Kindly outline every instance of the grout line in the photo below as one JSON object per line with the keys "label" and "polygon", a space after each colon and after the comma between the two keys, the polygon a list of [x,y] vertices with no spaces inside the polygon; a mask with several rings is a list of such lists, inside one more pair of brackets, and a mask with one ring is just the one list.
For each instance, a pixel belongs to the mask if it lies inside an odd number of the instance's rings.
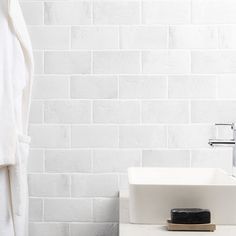
{"label": "grout line", "polygon": [[169,128],[167,125],[166,130],[166,149],[170,150],[169,143]]}
{"label": "grout line", "polygon": [[[117,98],[107,99],[102,98],[100,99],[87,99],[71,98],[57,99],[52,98],[48,99],[33,99],[32,102],[57,102],[72,101],[70,102],[77,101],[82,101],[80,102],[91,101],[110,102],[118,101],[117,100]],[[189,100],[191,98],[170,98],[168,99],[166,98],[167,94],[162,98],[152,98],[154,99],[149,98],[143,99],[141,97],[142,101],[152,102],[150,101],[157,102],[166,102],[164,101],[174,102],[178,101],[181,102],[185,102]],[[191,99],[191,101],[200,102],[226,102],[230,101],[232,102],[236,102],[236,98],[223,98],[215,99],[213,96],[212,98],[208,98],[204,99],[198,98]],[[124,99],[126,98],[120,98],[119,101],[123,102],[127,101],[128,102],[137,102],[141,99],[139,98],[130,98]],[[45,121],[45,124],[49,124],[51,123],[46,123]],[[40,122],[43,123],[43,120]],[[36,122],[34,123],[39,123],[37,122]]]}
{"label": "grout line", "polygon": [[188,114],[189,112],[188,117],[189,121],[187,122],[190,124],[192,124],[192,103],[191,105],[192,101],[192,100],[189,99],[188,104]]}
{"label": "grout line", "polygon": [[[183,24],[179,23],[170,23],[166,22],[162,23],[130,23],[132,24],[124,23],[95,23],[91,21],[90,23],[80,23],[82,24],[76,23],[69,24],[65,23],[66,24],[55,23],[47,24],[42,21],[42,24],[38,23],[39,24],[35,24],[27,23],[27,27],[43,27],[41,26],[50,27],[67,27],[71,26],[80,27],[106,27],[116,27],[122,24],[122,26],[127,27],[144,27],[148,28],[153,27],[162,27],[168,25],[172,27],[180,27],[180,28],[184,26],[199,27],[205,28],[212,27],[232,26],[235,26],[236,23],[187,23]],[[28,4],[31,1],[27,1]],[[35,1],[33,2],[37,2],[39,1]]]}
{"label": "grout line", "polygon": [[67,79],[68,87],[68,98],[65,100],[72,100],[71,93],[71,83],[72,77],[68,77],[70,78],[65,78]]}
{"label": "grout line", "polygon": [[169,102],[171,99],[169,95],[169,76],[166,76],[166,98]]}
{"label": "grout line", "polygon": [[91,173],[95,173],[94,170],[94,150],[93,148],[90,152],[91,156],[91,171],[90,169]]}
{"label": "grout line", "polygon": [[190,162],[190,167],[192,167],[192,152],[193,151],[189,150],[189,154]]}
{"label": "grout line", "polygon": [[91,217],[94,223],[95,218],[95,214],[94,211],[95,213],[94,209],[95,205],[94,207],[94,201],[95,203],[94,199],[94,197],[91,202]]}
{"label": "grout line", "polygon": [[192,1],[194,0],[190,0],[190,24],[193,25],[193,2]]}
{"label": "grout line", "polygon": [[121,26],[117,26],[118,28],[118,49],[121,50],[122,50],[121,45],[122,47],[121,42],[121,29],[122,31]]}
{"label": "grout line", "polygon": [[72,48],[72,26],[70,26],[69,29],[69,49],[71,52]]}
{"label": "grout line", "polygon": [[45,218],[45,203],[43,198],[42,200],[42,222],[44,222]]}
{"label": "grout line", "polygon": [[[135,72],[133,73],[99,73],[92,75],[89,73],[90,74],[76,73],[61,74],[55,73],[44,73],[46,74],[39,73],[35,73],[34,77],[43,77],[43,76],[47,77],[51,77],[55,76],[62,77],[77,76],[92,77],[90,76],[96,77],[105,76],[107,77],[120,75],[119,76],[142,76],[150,76],[154,77],[159,76],[188,76],[190,75],[195,77],[196,76],[209,76],[209,77],[222,75],[229,76],[236,76],[236,73],[194,73],[195,74],[187,73],[183,73],[185,72],[179,73],[143,73],[141,74],[137,72],[135,74]],[[139,52],[141,51],[136,51]],[[42,50],[41,52],[43,52]]]}
{"label": "grout line", "polygon": [[71,196],[69,196],[71,200],[72,196],[72,175],[69,175],[69,194]]}
{"label": "grout line", "polygon": [[143,72],[143,53],[141,50],[139,53],[139,62],[140,68],[139,68],[141,75]]}
{"label": "grout line", "polygon": [[[141,124],[137,122],[138,123],[95,123],[93,124],[89,123],[67,124],[61,123],[37,124],[39,123],[30,124],[31,127],[61,127],[68,128],[68,130],[71,126],[74,127],[163,127],[167,126],[172,127],[181,127],[179,126],[185,127],[189,127],[194,126],[192,127],[204,126],[208,127],[213,125],[213,123],[212,122],[198,123],[143,123]],[[35,147],[38,148],[45,148],[43,147]],[[61,149],[66,148],[62,146]],[[78,148],[82,148],[84,147],[80,147]],[[60,148],[60,147],[56,147],[59,148]]]}
{"label": "grout line", "polygon": [[[102,151],[119,151],[123,152],[128,151],[135,151],[140,150],[140,147],[136,147],[132,148],[131,147],[125,148],[121,148],[115,147],[117,148],[108,147],[106,148],[95,148],[91,150]],[[149,149],[160,151],[165,151],[171,149],[171,150],[180,151],[188,149],[188,147],[184,148],[179,147],[177,148],[159,147],[143,147],[142,150],[151,150]],[[46,151],[71,151],[69,150],[76,151],[89,151],[92,149],[90,148],[73,148],[63,149],[58,148],[50,149],[52,148],[47,148]],[[56,172],[51,171],[45,172],[39,171],[41,172],[35,171],[37,172],[27,172],[30,174],[39,174],[37,173],[44,174],[59,174],[55,171]],[[67,174],[77,173],[80,174],[88,174],[92,172],[90,170],[86,172],[58,172],[60,173]],[[200,147],[196,148],[192,148],[192,150],[206,150],[213,149],[210,147]],[[221,147],[217,148],[220,149],[225,150],[226,147]],[[33,148],[30,150],[39,150]],[[104,172],[107,173],[113,173],[111,172]],[[100,173],[101,174],[99,171],[98,174]]]}
{"label": "grout line", "polygon": [[[46,123],[45,120],[45,102],[47,101],[43,100],[42,103],[42,124]],[[32,101],[33,101],[33,100],[32,99]]]}
{"label": "grout line", "polygon": [[117,95],[116,100],[120,100],[120,96],[121,98],[120,93],[120,77],[118,76],[116,77],[117,81]]}
{"label": "grout line", "polygon": [[[146,52],[152,52],[156,53],[169,52],[190,52],[188,51],[204,53],[207,52],[220,52],[218,53],[225,52],[231,52],[236,53],[236,48],[223,48],[225,49],[219,48],[193,48],[189,47],[183,48],[166,48],[166,46],[162,48],[156,47],[158,48],[146,48],[139,46],[140,47],[125,49],[127,48],[108,48],[110,49],[104,48],[97,48],[93,49],[95,53],[96,52],[108,52],[106,53],[115,52],[119,53],[122,52],[122,53],[129,52],[141,52],[139,51]],[[88,52],[88,54],[91,50],[91,48],[83,48],[85,49],[79,48],[73,48],[69,51],[68,48],[57,49],[51,48],[43,48],[45,49],[37,48],[33,48],[33,52],[41,52],[45,51],[46,52],[57,52],[61,53],[68,52]],[[214,73],[215,72],[212,72],[208,73],[204,73],[208,75],[213,74],[218,74],[219,72]],[[221,74],[231,74],[228,72],[220,72]],[[180,73],[176,72],[179,74],[186,74],[186,72]],[[200,72],[198,73],[195,74],[205,74]],[[168,73],[164,73],[162,74],[166,74]],[[233,71],[232,74],[234,73]]]}
{"label": "grout line", "polygon": [[139,0],[139,22],[142,26],[143,20],[143,0]]}
{"label": "grout line", "polygon": [[[95,25],[94,24],[94,0],[90,0],[90,3],[91,7],[90,5],[91,9],[91,17],[90,15],[91,19],[91,26]],[[95,1],[96,1],[97,0],[95,0]]]}
{"label": "grout line", "polygon": [[43,19],[42,20],[43,24],[41,25],[45,26],[45,2],[42,2],[42,15]]}
{"label": "grout line", "polygon": [[68,222],[68,230],[69,236],[73,235],[72,234],[71,229],[71,223],[73,222]]}
{"label": "grout line", "polygon": [[91,100],[90,103],[90,112],[91,110],[90,121],[91,125],[95,124],[94,123],[94,107],[96,100]]}
{"label": "grout line", "polygon": [[88,221],[82,221],[84,220],[78,221],[55,221],[51,220],[53,221],[47,221],[43,222],[39,221],[30,221],[30,223],[41,224],[45,224],[43,223],[50,224],[60,224],[75,225],[92,224],[99,225],[108,224],[112,225],[117,224],[119,223],[116,221],[100,221],[102,222],[96,221],[97,222],[86,220]]}
{"label": "grout line", "polygon": [[167,50],[172,50],[172,48],[170,48],[170,25],[168,25],[167,28]]}
{"label": "grout line", "polygon": [[43,153],[43,172],[46,173],[46,151],[44,148]]}
{"label": "grout line", "polygon": [[139,150],[140,160],[140,167],[143,167],[144,166],[143,161],[143,151],[145,151],[141,149]]}
{"label": "grout line", "polygon": [[91,73],[93,76],[94,72],[94,51],[91,50],[90,52],[91,62],[90,61]]}
{"label": "grout line", "polygon": [[140,107],[139,112],[139,120],[141,126],[143,123],[143,102],[141,99],[139,102],[139,109]]}

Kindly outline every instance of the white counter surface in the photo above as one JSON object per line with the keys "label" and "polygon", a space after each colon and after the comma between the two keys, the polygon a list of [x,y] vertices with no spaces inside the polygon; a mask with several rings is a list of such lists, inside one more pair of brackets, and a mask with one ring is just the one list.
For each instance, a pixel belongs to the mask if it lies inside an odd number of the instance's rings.
{"label": "white counter surface", "polygon": [[157,225],[150,225],[130,224],[129,221],[128,195],[126,191],[121,191],[120,194],[120,219],[119,232],[119,236],[173,236],[211,236],[236,236],[236,226],[232,226],[220,225],[222,226],[217,225],[216,227],[216,231],[214,232],[175,232],[167,231],[165,226]]}

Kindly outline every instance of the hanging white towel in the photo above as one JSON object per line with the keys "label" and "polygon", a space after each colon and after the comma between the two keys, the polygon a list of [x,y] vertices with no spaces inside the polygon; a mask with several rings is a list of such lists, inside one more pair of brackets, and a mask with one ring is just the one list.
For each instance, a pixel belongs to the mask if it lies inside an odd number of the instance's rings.
{"label": "hanging white towel", "polygon": [[14,62],[15,62],[14,52],[18,50],[19,43],[12,33],[12,32],[9,26],[7,9],[8,5],[6,0],[1,0],[0,3],[0,165],[2,166],[7,165],[14,164],[15,160],[16,140],[17,138],[15,120],[14,104],[13,95],[13,83],[12,79]]}
{"label": "hanging white towel", "polygon": [[27,162],[29,150],[29,145],[30,139],[27,134],[29,113],[30,101],[33,73],[33,61],[31,45],[29,37],[19,4],[18,0],[0,0],[0,197],[1,201],[0,206],[0,236],[28,236],[28,199],[27,176]]}
{"label": "hanging white towel", "polygon": [[11,204],[11,199],[10,186],[7,167],[3,167],[5,168],[0,169],[0,199],[1,197],[0,206],[0,235],[3,236],[13,236],[14,234],[14,229]]}

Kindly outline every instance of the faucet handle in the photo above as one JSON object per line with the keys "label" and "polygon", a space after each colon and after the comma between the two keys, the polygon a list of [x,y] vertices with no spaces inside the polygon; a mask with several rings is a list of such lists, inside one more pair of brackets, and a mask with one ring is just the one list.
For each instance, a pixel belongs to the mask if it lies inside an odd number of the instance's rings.
{"label": "faucet handle", "polygon": [[233,129],[235,128],[235,123],[215,123],[215,126],[230,126],[232,130]]}

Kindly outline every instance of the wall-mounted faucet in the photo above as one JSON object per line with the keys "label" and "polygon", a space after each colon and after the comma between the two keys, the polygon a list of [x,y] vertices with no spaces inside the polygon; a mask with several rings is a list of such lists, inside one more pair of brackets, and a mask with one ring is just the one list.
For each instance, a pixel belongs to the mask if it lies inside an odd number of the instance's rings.
{"label": "wall-mounted faucet", "polygon": [[230,127],[233,131],[233,139],[209,139],[209,145],[213,146],[212,147],[216,146],[220,146],[231,147],[233,148],[233,159],[232,170],[232,174],[235,178],[236,176],[236,127],[235,123],[217,123],[216,126],[230,126]]}

